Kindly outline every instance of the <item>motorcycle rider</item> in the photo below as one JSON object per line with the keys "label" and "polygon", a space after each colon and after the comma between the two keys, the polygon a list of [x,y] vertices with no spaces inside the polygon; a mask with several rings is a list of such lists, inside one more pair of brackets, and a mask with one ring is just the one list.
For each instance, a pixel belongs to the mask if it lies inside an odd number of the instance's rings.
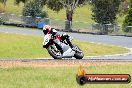
{"label": "motorcycle rider", "polygon": [[[58,49],[59,48],[59,47],[62,48],[61,45],[60,40],[54,38],[57,36],[59,36],[61,39],[61,41],[66,40],[70,47],[74,50],[73,46],[69,38],[70,36],[65,33],[61,34],[60,33],[55,30],[57,29],[52,28],[48,25],[44,25],[43,27],[43,31],[44,35],[49,34],[51,34],[52,38],[53,38],[55,43],[56,43],[56,47],[57,46],[59,45]],[[63,52],[62,49],[60,49],[58,50],[62,50],[60,51]],[[45,45],[42,46],[45,48]]]}

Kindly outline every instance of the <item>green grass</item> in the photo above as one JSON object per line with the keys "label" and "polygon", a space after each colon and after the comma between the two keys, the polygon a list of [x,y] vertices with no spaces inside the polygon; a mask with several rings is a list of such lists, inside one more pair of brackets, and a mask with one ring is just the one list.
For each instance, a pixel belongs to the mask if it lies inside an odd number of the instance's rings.
{"label": "green grass", "polygon": [[[77,72],[78,67],[65,67],[49,68],[51,67],[44,68],[40,68],[36,67],[36,68],[31,67],[27,67],[27,68],[22,67],[20,68],[0,68],[0,88],[132,88],[132,83],[126,84],[88,84],[81,86],[76,83],[76,77],[75,79]],[[86,72],[89,74],[128,74],[132,75],[132,65],[130,64],[111,64],[113,65],[97,66],[93,66],[85,67]]]}
{"label": "green grass", "polygon": [[4,5],[0,3],[0,5],[1,9],[2,9],[6,12],[8,13],[21,14],[24,4],[22,3],[18,4],[20,5],[15,5],[14,0],[8,0],[6,4],[6,6],[4,6]]}
{"label": "green grass", "polygon": [[[26,35],[11,34],[7,33],[0,33],[0,58],[45,58],[49,57],[49,55],[46,49],[43,49],[42,44],[43,38],[38,36]],[[116,47],[118,46],[105,45],[93,43],[86,42],[80,41],[75,40],[73,43],[79,46],[83,51],[85,55],[85,56],[89,56],[104,55],[110,54],[125,53],[129,51],[130,50],[124,49],[126,48]]]}
{"label": "green grass", "polygon": [[74,43],[77,44],[80,48],[81,46],[81,48],[83,51],[85,55],[90,56],[95,56],[106,55],[119,54],[128,52],[129,51],[124,48],[116,46],[110,45],[100,44],[94,43],[82,42],[80,43],[79,41]]}
{"label": "green grass", "polygon": [[0,48],[0,57],[11,58],[11,57],[14,58],[33,58],[46,57],[44,58],[49,57],[49,55],[46,50],[42,48],[42,42],[44,40],[40,37],[34,36],[36,37],[32,36],[22,35],[14,34],[10,34],[0,33],[0,44],[1,42],[0,46],[1,50]]}
{"label": "green grass", "polygon": [[120,26],[124,25],[123,24],[124,19],[125,21],[125,16],[127,15],[121,16],[117,15],[117,19],[118,17],[117,21]]}
{"label": "green grass", "polygon": [[[92,17],[91,13],[92,15],[91,6],[89,5],[86,6],[84,6],[76,9],[73,16],[73,22],[76,21],[83,22],[87,22],[87,24],[91,24],[95,22],[91,19]],[[65,9],[63,9],[59,12],[58,13],[49,9],[45,7],[44,9],[46,9],[48,13],[50,18],[54,19],[58,19],[62,20],[66,19],[66,16]]]}

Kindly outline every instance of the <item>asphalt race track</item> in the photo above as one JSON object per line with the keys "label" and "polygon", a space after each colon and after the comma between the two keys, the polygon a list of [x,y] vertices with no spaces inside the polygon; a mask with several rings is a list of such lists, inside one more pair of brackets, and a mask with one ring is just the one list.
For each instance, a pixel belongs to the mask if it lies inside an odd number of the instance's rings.
{"label": "asphalt race track", "polygon": [[[99,43],[108,44],[116,45],[125,47],[130,48],[132,49],[132,37],[119,36],[115,36],[101,35],[94,35],[88,34],[72,33],[67,33],[70,35],[74,38],[80,40],[86,41]],[[90,57],[85,57],[84,60],[90,59],[88,60],[91,61],[89,60],[95,61],[99,60],[110,61],[132,61],[132,51],[130,54],[124,55],[110,56],[106,56]],[[18,28],[11,28],[1,27],[0,30],[0,32],[12,33],[23,34],[31,35],[42,36],[43,38],[43,34],[41,30],[37,30]],[[38,61],[38,60],[37,58],[36,60]],[[43,59],[38,59],[40,60],[41,60]]]}

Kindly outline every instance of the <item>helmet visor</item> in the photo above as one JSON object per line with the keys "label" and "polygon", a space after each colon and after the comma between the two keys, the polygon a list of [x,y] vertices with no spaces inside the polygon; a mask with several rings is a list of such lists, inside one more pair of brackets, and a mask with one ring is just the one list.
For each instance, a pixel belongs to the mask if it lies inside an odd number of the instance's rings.
{"label": "helmet visor", "polygon": [[48,32],[48,30],[43,30],[43,34],[44,32],[45,36]]}

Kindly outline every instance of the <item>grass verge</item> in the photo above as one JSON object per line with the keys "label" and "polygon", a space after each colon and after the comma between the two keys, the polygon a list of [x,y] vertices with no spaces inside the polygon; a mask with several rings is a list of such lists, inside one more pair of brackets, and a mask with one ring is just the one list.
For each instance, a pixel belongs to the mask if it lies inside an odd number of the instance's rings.
{"label": "grass verge", "polygon": [[[76,82],[76,76],[78,67],[61,67],[53,68],[49,67],[45,68],[38,68],[28,67],[26,68],[23,67],[19,68],[0,68],[0,87],[3,88],[81,88],[79,87],[86,88],[132,88],[132,84],[131,83],[127,84],[87,84],[83,86],[78,85]],[[131,63],[125,64],[120,64],[116,63],[118,64],[105,65],[93,66],[85,67],[86,72],[90,74],[128,74],[132,75],[132,65]]]}
{"label": "grass verge", "polygon": [[[0,33],[0,58],[45,58],[50,57],[46,49],[43,49],[42,44],[43,38],[38,36],[26,35],[13,34],[5,33]],[[73,43],[79,46],[83,51],[85,55],[85,56],[89,56],[93,55],[91,56],[102,55],[112,54],[125,53],[129,51],[128,49],[127,51],[127,49],[115,46],[105,45],[93,43],[85,42],[76,40],[74,41],[73,42]]]}

